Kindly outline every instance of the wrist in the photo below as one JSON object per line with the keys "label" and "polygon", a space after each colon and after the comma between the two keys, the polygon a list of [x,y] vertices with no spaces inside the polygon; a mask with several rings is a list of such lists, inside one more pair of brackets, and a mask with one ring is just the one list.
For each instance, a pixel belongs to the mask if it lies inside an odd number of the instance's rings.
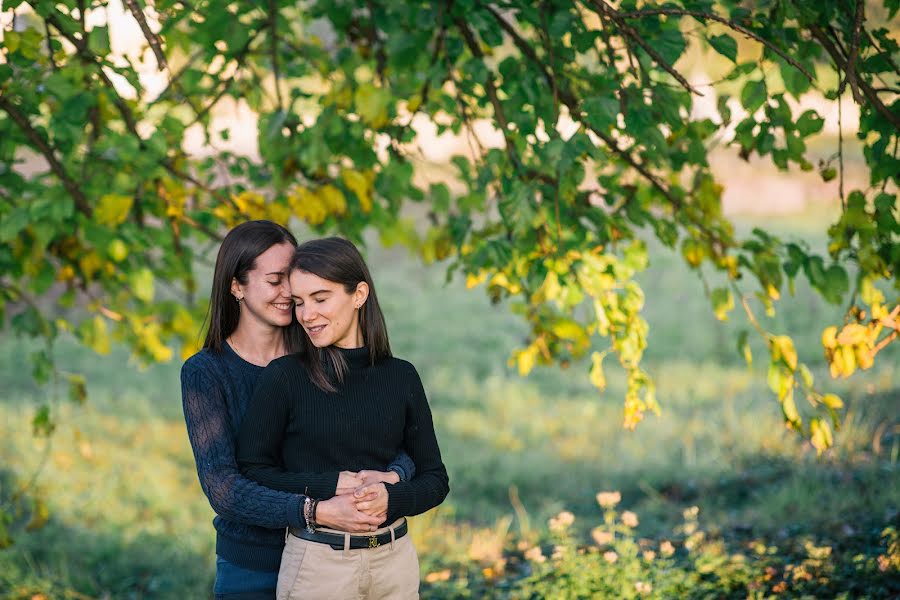
{"label": "wrist", "polygon": [[[388,478],[387,483],[398,483],[405,480],[405,472],[400,466],[396,465],[392,465],[388,467]],[[396,479],[392,476],[396,476]]]}

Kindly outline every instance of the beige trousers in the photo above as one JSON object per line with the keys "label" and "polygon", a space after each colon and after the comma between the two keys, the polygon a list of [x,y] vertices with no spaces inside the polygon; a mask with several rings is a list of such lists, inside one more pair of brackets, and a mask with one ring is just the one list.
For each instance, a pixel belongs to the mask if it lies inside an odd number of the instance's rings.
{"label": "beige trousers", "polygon": [[[277,582],[277,600],[311,599],[374,600],[405,600],[418,599],[419,575],[418,559],[411,536],[408,534],[401,538],[378,547],[372,548],[335,550],[328,544],[305,540],[288,534]],[[388,532],[389,528],[378,529],[374,534]],[[323,530],[335,533],[345,533],[327,529]]]}

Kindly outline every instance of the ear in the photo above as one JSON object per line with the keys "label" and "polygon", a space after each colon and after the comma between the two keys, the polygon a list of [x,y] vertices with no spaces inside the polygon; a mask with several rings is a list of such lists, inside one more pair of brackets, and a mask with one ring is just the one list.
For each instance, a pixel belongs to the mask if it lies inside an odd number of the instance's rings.
{"label": "ear", "polygon": [[357,287],[353,294],[354,302],[354,306],[361,307],[365,303],[368,297],[369,293],[369,287],[367,283],[363,281],[358,283]]}
{"label": "ear", "polygon": [[236,299],[243,297],[243,293],[241,289],[240,283],[238,282],[236,278],[233,278],[231,283],[230,292]]}

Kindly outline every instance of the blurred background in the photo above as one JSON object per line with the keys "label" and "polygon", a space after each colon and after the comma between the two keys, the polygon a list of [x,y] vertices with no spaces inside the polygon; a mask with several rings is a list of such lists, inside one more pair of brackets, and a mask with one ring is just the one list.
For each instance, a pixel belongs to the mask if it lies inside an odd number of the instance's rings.
{"label": "blurred background", "polygon": [[[452,491],[441,507],[413,519],[412,534],[418,548],[424,598],[663,597],[900,597],[900,471],[900,349],[893,343],[872,367],[846,380],[831,380],[820,342],[822,323],[839,322],[846,308],[828,304],[799,278],[794,293],[781,298],[775,317],[762,317],[768,330],[789,332],[824,390],[838,393],[846,403],[833,448],[819,456],[808,440],[786,429],[780,407],[766,383],[766,359],[749,367],[736,346],[737,332],[749,326],[738,310],[725,322],[716,320],[702,282],[679,255],[647,235],[650,266],[636,278],[645,291],[650,343],[642,364],[655,381],[662,414],[648,417],[633,432],[623,428],[624,375],[611,365],[603,394],[588,382],[589,361],[575,361],[566,368],[539,367],[523,379],[508,358],[527,341],[528,326],[503,303],[492,304],[482,288],[467,289],[465,277],[446,277],[447,263],[424,264],[400,247],[386,247],[372,234],[365,249],[386,315],[394,354],[415,363],[426,387]],[[141,369],[119,345],[102,358],[64,335],[55,350],[58,370],[86,375],[88,403],[70,402],[66,386],[37,388],[23,359],[40,345],[0,331],[0,498],[15,536],[0,553],[0,597],[14,599],[209,598],[215,569],[213,514],[199,486],[181,412],[179,359]],[[744,160],[724,146],[709,155],[718,180],[724,184],[723,207],[742,237],[758,225],[788,241],[805,241],[813,251],[825,252],[827,228],[839,215],[837,180],[825,184],[818,173],[779,172],[766,160]],[[825,117],[825,127],[810,146],[809,161],[833,161],[840,118],[845,139],[845,185],[863,185],[869,175],[852,138],[859,117],[852,102],[838,103],[812,91],[802,101]],[[454,183],[448,157],[466,151],[468,140],[419,126],[416,181]],[[217,148],[256,156],[257,119],[244,104],[226,99],[213,111],[210,131],[230,130],[229,140],[216,139]],[[698,86],[720,78],[731,66],[721,57],[695,47],[678,63]],[[33,435],[34,408],[50,397],[57,428],[51,437]],[[208,291],[216,247],[207,247],[196,263],[199,296]],[[124,54],[137,26],[127,20],[110,28],[112,48]],[[194,156],[208,151],[200,135],[187,145]],[[296,219],[291,227],[301,240],[314,235]],[[694,105],[697,112],[716,105],[714,92]],[[499,143],[496,130],[481,130],[487,146]],[[426,216],[414,206],[404,216],[421,224]],[[755,356],[766,355],[761,340],[750,341]]]}
{"label": "blurred background", "polygon": [[[506,360],[528,331],[503,305],[492,305],[480,289],[467,290],[460,279],[446,282],[441,263],[426,267],[402,250],[381,248],[374,239],[367,251],[396,354],[417,364],[428,393],[453,491],[442,506],[412,521],[423,573],[423,597],[488,597],[504,593],[503,579],[531,572],[527,552],[536,546],[548,555],[561,541],[548,542],[548,520],[567,510],[574,515],[570,544],[592,544],[591,531],[605,520],[595,495],[600,491],[620,491],[619,509],[632,511],[639,521],[633,531],[618,534],[657,552],[664,541],[685,542],[684,511],[697,506],[698,528],[717,544],[707,551],[721,563],[762,543],[759,568],[733,582],[745,584],[744,577],[772,578],[763,561],[772,554],[785,558],[775,576],[789,578],[782,566],[810,559],[809,545],[831,549],[829,560],[808,570],[836,593],[859,584],[859,557],[875,565],[889,555],[881,532],[897,522],[900,503],[897,352],[849,380],[827,383],[848,405],[834,448],[819,458],[805,440],[786,430],[762,369],[748,369],[734,344],[736,324],[716,321],[697,278],[674,252],[654,247],[649,268],[639,278],[646,291],[650,339],[646,368],[657,381],[662,417],[649,417],[632,433],[621,428],[624,383],[611,368],[608,392],[601,395],[588,382],[584,363],[562,370],[544,367],[521,379]],[[0,344],[0,377],[3,381],[0,486],[5,501],[26,482],[28,495],[40,498],[46,512],[31,514],[28,530],[0,555],[0,584],[10,598],[207,598],[214,572],[213,514],[199,487],[181,413],[178,361],[139,371],[122,348],[101,359],[70,341],[59,345],[59,367],[86,373],[90,400],[84,407],[60,400],[58,431],[49,439],[32,437],[30,425],[38,391],[20,363],[29,343],[4,335]],[[817,377],[827,379],[817,324],[840,313],[800,284],[794,297],[783,300],[777,318],[782,329],[795,332],[800,356],[814,366]],[[834,205],[816,201],[793,213],[773,205],[777,219],[756,205],[753,215],[733,215],[742,229],[762,223],[786,237],[817,244]],[[898,591],[886,572],[881,585],[884,595]],[[209,284],[209,256],[199,280]]]}

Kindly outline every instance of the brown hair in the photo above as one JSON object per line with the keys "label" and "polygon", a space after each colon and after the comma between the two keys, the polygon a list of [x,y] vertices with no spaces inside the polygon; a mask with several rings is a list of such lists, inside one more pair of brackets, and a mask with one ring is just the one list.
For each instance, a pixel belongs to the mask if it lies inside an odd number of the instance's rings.
{"label": "brown hair", "polygon": [[[305,242],[296,248],[290,269],[311,273],[326,280],[343,285],[346,293],[353,293],[360,282],[365,282],[369,289],[368,298],[360,309],[359,324],[364,344],[368,349],[370,363],[374,364],[377,360],[392,356],[386,325],[369,270],[362,256],[354,244],[344,238],[330,237]],[[316,386],[327,392],[335,392],[343,381],[348,367],[341,353],[333,346],[318,348],[314,346],[307,335],[302,335],[300,344],[302,351],[301,359],[307,367],[311,379]]]}
{"label": "brown hair", "polygon": [[[216,260],[209,306],[205,322],[209,324],[203,347],[221,353],[224,342],[235,330],[239,321],[240,307],[231,293],[231,283],[235,279],[244,286],[247,282],[247,274],[256,267],[256,259],[270,248],[278,244],[289,243],[293,246],[297,247],[297,240],[287,229],[276,223],[265,220],[256,220],[239,224],[228,232],[221,245]],[[295,316],[290,325],[284,328],[284,342],[288,352],[296,352],[300,347],[300,339],[304,336]]]}

